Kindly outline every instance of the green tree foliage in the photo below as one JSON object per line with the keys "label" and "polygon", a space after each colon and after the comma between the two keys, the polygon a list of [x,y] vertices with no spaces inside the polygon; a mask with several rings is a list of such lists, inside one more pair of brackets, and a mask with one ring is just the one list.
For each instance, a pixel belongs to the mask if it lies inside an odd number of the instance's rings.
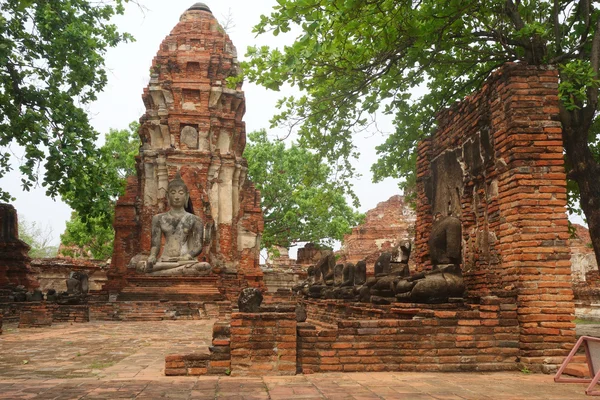
{"label": "green tree foliage", "polygon": [[35,222],[31,222],[23,218],[22,217],[19,221],[18,231],[19,229],[19,239],[28,244],[31,248],[28,254],[31,258],[44,258],[55,257],[57,252],[57,246],[51,245],[53,237],[52,229],[49,225],[43,226]]}
{"label": "green tree foliage", "polygon": [[[9,159],[10,145],[19,145],[24,151],[24,162],[20,167],[23,189],[28,190],[37,183],[46,188],[47,195],[53,198],[60,194],[66,202],[83,216],[105,217],[105,210],[97,205],[96,201],[106,202],[109,195],[104,192],[105,170],[95,144],[98,135],[91,126],[83,107],[96,99],[96,94],[105,87],[107,80],[104,59],[106,49],[133,38],[127,34],[119,33],[115,25],[108,22],[114,15],[123,13],[125,0],[94,1],[80,0],[2,0],[0,4],[0,178],[12,169]],[[10,201],[11,195],[0,187],[0,201]]]}
{"label": "green tree foliage", "polygon": [[[351,131],[366,126],[369,116],[378,110],[394,116],[397,130],[377,149],[381,157],[373,167],[375,179],[387,177],[404,178],[406,186],[414,183],[415,149],[417,141],[434,130],[436,112],[476,90],[494,69],[507,62],[524,62],[533,65],[551,65],[559,68],[560,78],[561,120],[571,194],[578,196],[589,226],[598,264],[600,260],[600,169],[598,153],[598,130],[591,127],[597,123],[600,58],[600,3],[587,0],[419,0],[278,0],[271,15],[262,17],[255,29],[258,34],[287,32],[298,29],[300,34],[293,43],[281,49],[264,47],[248,49],[249,61],[244,66],[247,78],[275,91],[285,83],[298,87],[304,93],[299,97],[283,97],[279,104],[280,110],[271,123],[297,125],[301,144],[317,150],[331,160],[342,159],[349,166],[354,148]],[[414,96],[417,87],[425,91],[421,96]]]}
{"label": "green tree foliage", "polygon": [[77,258],[81,257],[86,258],[90,252],[93,259],[105,260],[111,257],[113,249],[114,233],[112,226],[107,226],[97,218],[90,218],[84,223],[77,213],[73,212],[69,221],[67,221],[65,231],[61,236],[61,243],[68,247],[60,250],[62,255]]}
{"label": "green tree foliage", "polygon": [[[79,213],[74,212],[67,224],[66,230],[61,236],[61,242],[65,245],[78,247],[82,249],[91,251],[93,257],[97,259],[108,259],[112,253],[114,234],[112,222],[116,200],[124,193],[126,177],[135,174],[135,158],[139,152],[140,141],[137,133],[140,123],[132,122],[127,129],[119,130],[111,129],[105,137],[105,143],[99,150],[98,162],[103,168],[102,175],[105,180],[102,183],[105,196],[97,201],[96,207],[104,212],[98,217],[89,217],[84,221]],[[67,193],[68,196],[77,196],[79,192]],[[67,251],[66,255],[75,256],[74,252]]]}
{"label": "green tree foliage", "polygon": [[262,247],[271,250],[275,245],[288,248],[298,242],[311,242],[323,245],[331,244],[332,240],[341,240],[344,234],[349,233],[351,227],[362,222],[363,215],[355,211],[347,203],[344,193],[345,189],[337,184],[333,176],[334,170],[326,164],[316,155],[296,144],[287,148],[283,142],[269,140],[265,130],[249,133],[249,142],[243,155],[248,159],[248,176],[261,192],[265,226],[261,242]]}

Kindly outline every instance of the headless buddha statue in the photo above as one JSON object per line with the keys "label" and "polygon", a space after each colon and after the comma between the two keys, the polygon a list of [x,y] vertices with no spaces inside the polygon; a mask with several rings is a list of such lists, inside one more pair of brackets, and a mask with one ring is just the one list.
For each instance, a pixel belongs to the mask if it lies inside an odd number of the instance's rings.
{"label": "headless buddha statue", "polygon": [[[189,275],[196,276],[209,274],[212,266],[205,262],[198,262],[197,257],[201,253],[203,245],[204,227],[199,217],[185,210],[189,197],[189,190],[178,173],[174,179],[168,184],[167,195],[170,208],[167,212],[155,215],[152,219],[151,242],[151,250],[146,262],[140,271],[152,275],[168,276],[173,275]],[[165,239],[163,251],[158,259],[163,235]]]}

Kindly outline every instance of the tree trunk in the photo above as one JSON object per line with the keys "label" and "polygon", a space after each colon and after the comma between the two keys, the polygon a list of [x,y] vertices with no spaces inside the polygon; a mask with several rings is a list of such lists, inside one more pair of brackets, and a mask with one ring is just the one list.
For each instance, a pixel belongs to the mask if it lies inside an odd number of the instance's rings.
{"label": "tree trunk", "polygon": [[586,218],[597,263],[600,271],[600,165],[594,158],[590,150],[587,139],[593,116],[589,111],[585,110],[568,111],[562,110],[561,117],[563,128],[563,136],[566,155],[571,167],[569,178],[575,180],[579,186],[580,196],[580,206]]}

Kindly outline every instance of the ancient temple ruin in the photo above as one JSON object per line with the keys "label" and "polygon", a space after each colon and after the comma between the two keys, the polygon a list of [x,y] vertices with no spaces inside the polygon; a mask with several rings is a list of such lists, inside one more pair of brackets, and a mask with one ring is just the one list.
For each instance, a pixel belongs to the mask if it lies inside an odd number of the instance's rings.
{"label": "ancient temple ruin", "polygon": [[[226,280],[234,293],[236,287],[261,286],[262,274],[258,266],[260,234],[263,228],[260,194],[247,178],[247,162],[242,156],[246,142],[245,124],[242,119],[245,112],[245,100],[241,85],[230,87],[226,79],[239,74],[237,54],[232,42],[207,7],[199,2],[183,14],[178,24],[162,43],[150,69],[150,82],[143,95],[146,112],[142,118],[139,133],[142,143],[136,166],[137,176],[129,178],[125,195],[119,199],[115,212],[115,246],[106,289],[114,296],[131,299],[156,298],[156,291],[178,297],[168,286],[176,287],[178,294],[194,290],[189,283],[195,280],[216,298],[225,293]],[[200,254],[191,258],[210,265],[211,273],[201,278],[177,279],[177,272],[167,278],[154,277],[157,273],[141,272],[140,264],[146,263],[152,248],[152,217],[168,211],[168,184],[177,177],[182,180],[189,196],[185,211],[197,217],[201,226]]]}
{"label": "ancient temple ruin", "polygon": [[[565,357],[575,341],[573,296],[562,145],[562,132],[558,116],[558,72],[554,68],[507,64],[491,75],[480,90],[438,115],[438,131],[418,144],[416,222],[414,244],[402,237],[388,237],[385,245],[370,236],[368,247],[360,244],[361,229],[355,230],[346,260],[329,253],[307,269],[308,278],[296,291],[277,296],[259,293],[265,289],[257,260],[263,223],[259,193],[246,178],[244,110],[244,96],[240,87],[230,88],[226,79],[239,73],[235,49],[205,4],[199,3],[184,12],[179,23],[161,45],[151,69],[151,81],[142,98],[146,107],[139,132],[143,144],[137,162],[137,175],[128,179],[126,192],[117,203],[114,226],[116,231],[114,254],[103,287],[85,294],[86,304],[51,304],[42,301],[21,307],[7,305],[26,326],[95,320],[217,319],[212,328],[212,346],[192,353],[165,356],[165,375],[231,374],[236,375],[283,375],[335,371],[493,371],[523,368],[551,372]],[[16,221],[2,214],[2,237],[10,249]],[[253,298],[247,313],[236,301],[241,290]],[[371,244],[385,252],[374,258]],[[10,275],[0,269],[0,280]]]}

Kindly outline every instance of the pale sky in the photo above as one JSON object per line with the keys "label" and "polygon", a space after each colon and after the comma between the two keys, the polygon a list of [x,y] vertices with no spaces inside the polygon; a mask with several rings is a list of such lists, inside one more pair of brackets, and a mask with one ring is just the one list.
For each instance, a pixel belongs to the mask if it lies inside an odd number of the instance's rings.
{"label": "pale sky", "polygon": [[[121,45],[108,51],[106,55],[106,64],[109,70],[107,85],[94,104],[89,109],[92,124],[103,136],[110,128],[123,129],[131,122],[140,118],[145,111],[141,96],[149,80],[149,69],[160,44],[178,22],[181,14],[196,2],[192,0],[139,0],[148,9],[141,11],[134,5],[128,5],[125,15],[117,17],[114,21],[121,31],[129,32],[136,38],[136,42]],[[276,0],[206,0],[205,4],[211,8],[213,14],[220,22],[224,22],[230,13],[234,26],[227,31],[243,60],[248,45],[261,45],[280,46],[291,41],[292,37],[265,35],[256,38],[251,29],[259,20],[261,14],[269,14]],[[21,191],[20,174],[13,172],[0,180],[0,187],[9,191],[17,200],[12,203],[17,209],[20,218],[51,226],[53,233],[53,243],[58,244],[60,234],[64,232],[66,222],[72,210],[58,199],[53,200],[45,196],[45,191],[40,188],[27,192]],[[395,181],[390,178],[379,184],[371,183],[370,167],[376,158],[374,147],[385,140],[385,135],[393,130],[390,120],[379,119],[377,129],[357,135],[357,144],[362,154],[357,163],[357,171],[363,176],[355,181],[355,191],[361,202],[360,211],[364,212],[375,207],[379,203],[400,192]],[[244,118],[247,132],[265,128],[272,136],[282,135],[285,131],[269,129],[269,120],[276,113],[275,102],[286,92],[273,92],[246,82],[243,87],[246,98],[246,113]]]}

